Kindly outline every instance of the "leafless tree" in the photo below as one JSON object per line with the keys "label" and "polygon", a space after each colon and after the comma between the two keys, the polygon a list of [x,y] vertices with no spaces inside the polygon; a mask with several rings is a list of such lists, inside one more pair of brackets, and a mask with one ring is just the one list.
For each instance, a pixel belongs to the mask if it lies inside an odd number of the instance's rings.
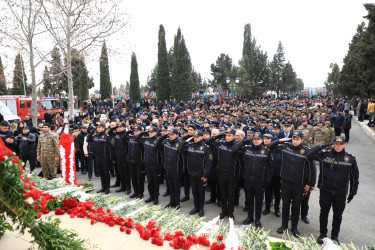
{"label": "leafless tree", "polygon": [[47,52],[43,52],[41,44],[43,40],[42,36],[46,33],[44,27],[40,21],[42,11],[44,10],[41,2],[37,0],[5,0],[0,4],[2,16],[0,23],[0,34],[4,35],[2,42],[2,45],[12,49],[19,50],[27,53],[30,65],[32,90],[32,117],[33,125],[37,126],[37,119],[38,115],[37,110],[37,86],[42,83],[37,83],[36,78],[36,69],[44,60],[49,53]]}
{"label": "leafless tree", "polygon": [[69,102],[69,117],[74,118],[74,95],[72,75],[71,56],[72,49],[76,49],[80,53],[96,45],[101,45],[104,39],[121,30],[127,23],[125,14],[121,9],[121,0],[39,0],[43,9],[41,19],[45,27],[48,31],[52,39],[60,48],[67,61],[67,67],[66,72],[68,80]]}

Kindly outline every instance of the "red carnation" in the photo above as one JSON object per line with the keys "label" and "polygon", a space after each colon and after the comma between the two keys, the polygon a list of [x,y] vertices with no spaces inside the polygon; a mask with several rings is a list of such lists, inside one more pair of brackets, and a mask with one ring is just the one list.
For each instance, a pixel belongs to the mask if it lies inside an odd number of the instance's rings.
{"label": "red carnation", "polygon": [[123,232],[125,231],[125,228],[124,227],[120,227],[120,231]]}
{"label": "red carnation", "polygon": [[218,235],[217,238],[218,241],[222,241],[223,240],[223,236],[222,235]]}
{"label": "red carnation", "polygon": [[131,234],[131,230],[130,229],[126,229],[126,234]]}

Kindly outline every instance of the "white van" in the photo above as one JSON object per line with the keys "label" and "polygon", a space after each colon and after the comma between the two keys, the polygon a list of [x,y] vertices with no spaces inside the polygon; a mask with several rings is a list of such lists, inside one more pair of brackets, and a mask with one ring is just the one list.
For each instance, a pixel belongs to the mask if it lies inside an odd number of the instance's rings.
{"label": "white van", "polygon": [[0,100],[0,113],[4,120],[7,121],[8,121],[9,124],[11,124],[15,122],[20,122],[21,120],[19,116],[13,114],[9,108],[2,102]]}

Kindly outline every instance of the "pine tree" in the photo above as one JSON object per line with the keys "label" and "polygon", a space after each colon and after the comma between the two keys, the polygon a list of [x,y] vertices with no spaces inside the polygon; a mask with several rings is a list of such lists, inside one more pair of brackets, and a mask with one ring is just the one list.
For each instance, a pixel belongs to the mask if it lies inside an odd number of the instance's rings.
{"label": "pine tree", "polygon": [[4,73],[4,69],[1,58],[0,56],[0,95],[6,95],[7,93],[6,79]]}
{"label": "pine tree", "polygon": [[[211,64],[211,75],[212,75],[214,79],[210,82],[212,88],[217,89],[223,89],[223,90],[227,89],[226,78],[228,77],[232,78],[232,70],[234,66],[231,58],[226,54],[222,53],[217,59],[215,64]],[[234,78],[236,77],[235,75]]]}
{"label": "pine tree", "polygon": [[25,95],[25,88],[26,90],[26,95],[30,95],[31,93],[31,88],[32,87],[27,84],[27,78],[25,72],[24,63],[22,59],[20,54],[19,53],[16,57],[15,62],[15,67],[13,73],[13,86],[11,90],[12,95]]}
{"label": "pine tree", "polygon": [[55,96],[53,95],[60,93],[61,91],[65,91],[68,92],[68,85],[63,85],[63,80],[64,76],[62,66],[61,55],[59,50],[60,49],[56,47],[52,50],[51,55],[52,59],[50,69],[50,86],[51,84],[50,91],[51,95]]}
{"label": "pine tree", "polygon": [[325,83],[324,83],[328,92],[330,92],[337,93],[339,81],[340,73],[340,68],[337,63],[331,63],[330,65],[331,71],[332,72],[328,73],[327,79]]}
{"label": "pine tree", "polygon": [[151,72],[150,76],[148,76],[146,85],[146,89],[149,91],[157,91],[156,79],[157,75],[157,71],[158,65],[156,64],[154,68]]}
{"label": "pine tree", "polygon": [[139,101],[140,99],[140,86],[138,74],[138,66],[136,56],[134,52],[133,51],[131,58],[131,64],[130,83],[130,89],[129,94],[132,101]]}
{"label": "pine tree", "polygon": [[171,92],[170,83],[170,78],[169,74],[170,74],[168,62],[168,55],[166,45],[165,35],[165,31],[163,25],[160,25],[159,30],[158,54],[158,60],[156,78],[156,88],[158,100],[162,101],[167,100],[169,100]]}
{"label": "pine tree", "polygon": [[111,86],[109,70],[108,58],[107,47],[106,49],[106,44],[104,41],[102,48],[100,59],[100,91],[102,99],[109,98],[111,97]]}
{"label": "pine tree", "polygon": [[285,59],[283,47],[281,41],[279,41],[276,54],[274,55],[273,60],[270,67],[271,71],[271,79],[272,85],[271,89],[275,91],[279,97],[280,91],[286,91],[286,87],[283,82],[282,77],[283,71],[285,67]]}
{"label": "pine tree", "polygon": [[50,71],[49,70],[46,64],[44,71],[43,72],[43,93],[45,96],[49,96],[51,93],[52,88],[51,83]]}
{"label": "pine tree", "polygon": [[171,98],[176,98],[176,100],[186,100],[190,99],[193,89],[192,68],[190,57],[189,53],[186,46],[184,37],[182,36],[180,27],[178,29],[177,34],[174,39],[174,46],[172,50],[172,67],[171,71],[172,75],[171,84]]}

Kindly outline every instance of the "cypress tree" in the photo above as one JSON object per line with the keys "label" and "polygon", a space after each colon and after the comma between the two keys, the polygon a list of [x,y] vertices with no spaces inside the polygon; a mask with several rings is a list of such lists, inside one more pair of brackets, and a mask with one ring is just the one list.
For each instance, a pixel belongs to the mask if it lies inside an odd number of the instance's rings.
{"label": "cypress tree", "polygon": [[100,92],[102,99],[109,98],[111,97],[111,86],[109,70],[108,57],[108,55],[106,45],[104,41],[102,48],[100,59]]}
{"label": "cypress tree", "polygon": [[172,72],[171,91],[171,97],[177,100],[186,100],[190,99],[193,89],[192,68],[190,57],[189,53],[186,46],[184,38],[181,33],[181,29],[179,27],[177,33],[174,40],[174,45],[172,55],[172,63],[173,63],[171,71]]}
{"label": "cypress tree", "polygon": [[6,81],[4,73],[4,69],[1,58],[0,56],[0,95],[6,95],[7,93]]}
{"label": "cypress tree", "polygon": [[168,58],[167,47],[166,49],[165,31],[163,25],[160,25],[159,31],[158,54],[158,58],[157,71],[156,78],[157,96],[158,100],[162,101],[167,100],[169,100],[171,91],[170,86],[169,72]]}
{"label": "cypress tree", "polygon": [[13,87],[11,90],[12,95],[25,95],[24,83],[25,85],[26,91],[26,95],[31,95],[31,89],[27,84],[27,78],[25,72],[24,64],[20,54],[19,53],[16,57],[15,62],[15,67],[13,73],[13,79],[12,84],[13,82]]}
{"label": "cypress tree", "polygon": [[42,90],[44,95],[47,96],[50,94],[51,94],[52,87],[51,84],[50,72],[47,66],[45,66],[43,73],[43,90]]}
{"label": "cypress tree", "polygon": [[61,55],[59,49],[56,47],[52,50],[51,55],[52,59],[51,63],[50,72],[50,82],[51,88],[50,90],[52,95],[54,95],[61,92],[61,91],[65,91],[68,92],[68,85],[63,85],[63,80],[64,76],[62,73],[62,66]]}
{"label": "cypress tree", "polygon": [[129,94],[132,101],[139,101],[140,99],[140,86],[138,72],[138,68],[136,56],[134,52],[133,52],[131,56],[131,64],[130,83],[130,87]]}

